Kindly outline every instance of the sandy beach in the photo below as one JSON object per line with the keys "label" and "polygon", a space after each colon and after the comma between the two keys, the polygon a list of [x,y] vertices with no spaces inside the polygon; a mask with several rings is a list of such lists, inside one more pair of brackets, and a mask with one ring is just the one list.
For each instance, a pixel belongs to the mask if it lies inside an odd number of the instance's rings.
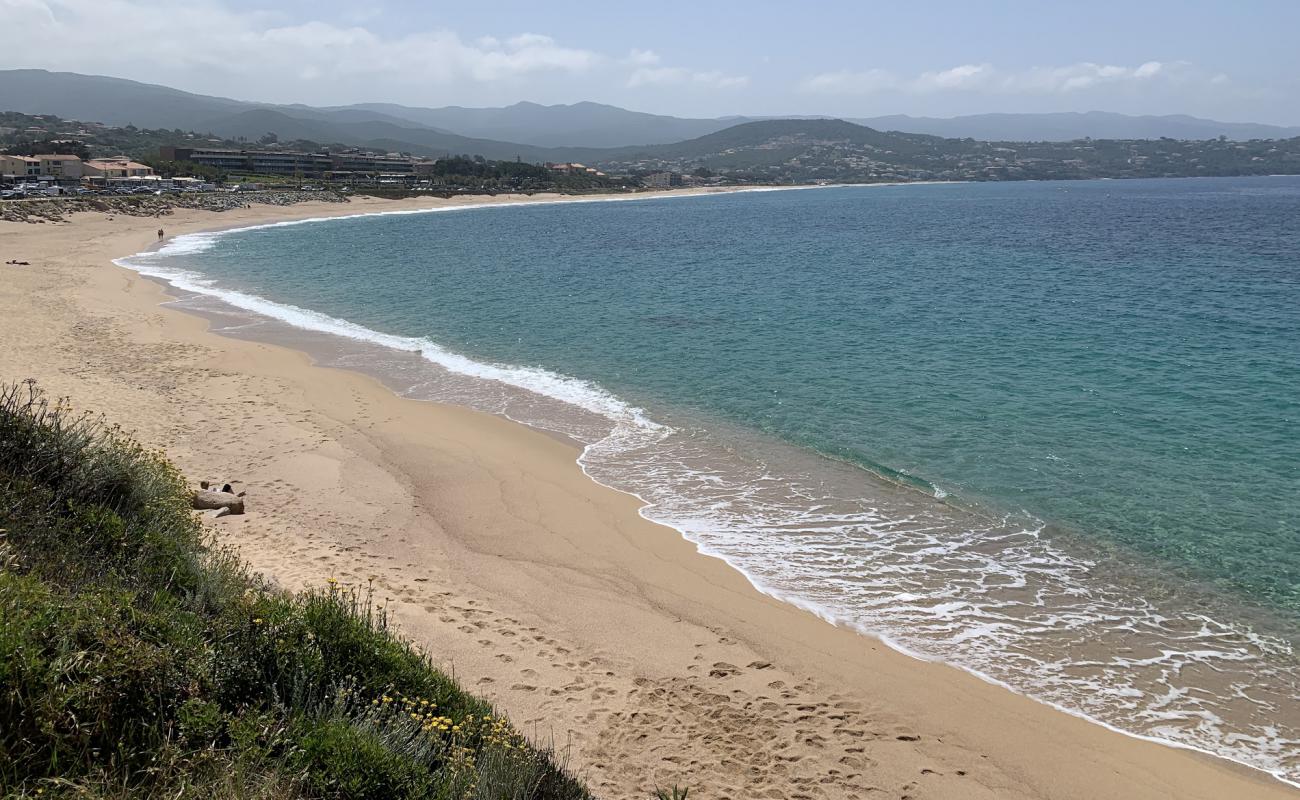
{"label": "sandy beach", "polygon": [[161,219],[79,214],[65,224],[0,223],[0,262],[18,259],[31,266],[0,265],[0,380],[36,379],[49,392],[119,423],[149,446],[160,447],[191,477],[239,480],[248,493],[249,514],[213,521],[218,539],[238,548],[255,569],[290,590],[337,580],[375,586],[404,632],[471,688],[496,702],[524,732],[568,750],[570,764],[602,798],[648,797],[656,786],[686,785],[701,798],[1282,798],[1300,793],[1266,775],[1208,756],[1129,737],[1045,706],[949,666],[920,661],[759,593],[724,562],[701,555],[674,531],[641,518],[638,499],[600,486],[582,474],[573,445],[501,418],[455,407],[402,399],[370,377],[317,366],[296,350],[212,335],[204,320],[169,308],[163,287],[111,262],[150,246],[160,225],[170,235],[271,221],[429,207],[481,199],[396,201],[359,198],[348,204],[317,203],[216,212],[185,210]]}

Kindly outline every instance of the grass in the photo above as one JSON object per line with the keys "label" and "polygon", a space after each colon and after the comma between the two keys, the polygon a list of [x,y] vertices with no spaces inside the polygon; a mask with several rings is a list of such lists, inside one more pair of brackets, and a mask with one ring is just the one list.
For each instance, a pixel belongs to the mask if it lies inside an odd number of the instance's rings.
{"label": "grass", "polygon": [[585,800],[590,795],[550,749],[526,740],[485,701],[466,692],[411,644],[394,635],[367,587],[327,586],[294,596],[274,590],[252,575],[238,558],[211,542],[191,512],[186,481],[161,453],[145,450],[115,428],[49,400],[31,382],[0,387],[0,796],[116,798],[419,798],[517,800]]}

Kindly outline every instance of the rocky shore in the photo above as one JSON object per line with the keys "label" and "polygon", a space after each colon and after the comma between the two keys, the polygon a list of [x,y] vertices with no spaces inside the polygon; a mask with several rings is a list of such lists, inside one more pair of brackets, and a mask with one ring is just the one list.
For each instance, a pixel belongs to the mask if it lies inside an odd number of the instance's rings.
{"label": "rocky shore", "polygon": [[287,206],[305,202],[349,202],[348,198],[330,192],[314,191],[265,191],[241,193],[219,192],[187,194],[69,197],[0,202],[0,221],[39,223],[66,221],[69,215],[81,212],[105,213],[141,217],[161,217],[169,215],[177,208],[206,210],[219,212],[247,208],[257,205]]}

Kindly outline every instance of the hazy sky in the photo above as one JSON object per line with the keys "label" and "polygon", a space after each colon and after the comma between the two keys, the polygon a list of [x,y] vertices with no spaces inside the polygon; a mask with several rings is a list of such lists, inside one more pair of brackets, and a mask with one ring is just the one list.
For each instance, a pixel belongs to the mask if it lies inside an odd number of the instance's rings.
{"label": "hazy sky", "polygon": [[640,110],[694,116],[789,114],[868,116],[895,113],[943,116],[990,111],[1110,110],[1131,113],[1186,113],[1226,120],[1300,124],[1300,0],[961,1],[806,0],[799,2],[681,0],[580,2],[573,0],[459,0],[455,2],[394,0],[0,0],[0,68],[32,67],[111,75],[242,99],[322,105],[381,100],[416,105],[500,105],[522,100],[557,104],[591,99]]}

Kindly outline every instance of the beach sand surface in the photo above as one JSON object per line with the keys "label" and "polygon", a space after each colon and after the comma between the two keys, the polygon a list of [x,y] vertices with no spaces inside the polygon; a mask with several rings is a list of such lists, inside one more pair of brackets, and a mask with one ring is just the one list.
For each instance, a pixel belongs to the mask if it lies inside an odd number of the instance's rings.
{"label": "beach sand surface", "polygon": [[0,262],[18,258],[31,266],[0,265],[0,380],[35,378],[46,391],[116,421],[148,445],[160,447],[191,477],[236,480],[248,493],[248,514],[211,522],[219,539],[238,548],[253,567],[289,590],[322,585],[327,578],[364,586],[371,580],[401,629],[469,687],[494,701],[527,735],[553,741],[601,798],[647,798],[656,786],[687,785],[702,800],[766,798],[1295,798],[1300,793],[1261,773],[1206,756],[1128,737],[1045,706],[946,665],[920,661],[761,594],[724,562],[701,555],[676,532],[639,517],[639,500],[595,484],[577,466],[574,446],[510,421],[461,408],[402,399],[369,377],[314,365],[300,351],[212,335],[202,319],[167,308],[164,287],[110,262],[152,245],[159,225],[170,235],[275,220],[413,208],[468,200],[385,201],[359,198],[350,203],[265,207],[225,212],[182,211],[160,219],[82,213],[61,224],[0,223]]}

